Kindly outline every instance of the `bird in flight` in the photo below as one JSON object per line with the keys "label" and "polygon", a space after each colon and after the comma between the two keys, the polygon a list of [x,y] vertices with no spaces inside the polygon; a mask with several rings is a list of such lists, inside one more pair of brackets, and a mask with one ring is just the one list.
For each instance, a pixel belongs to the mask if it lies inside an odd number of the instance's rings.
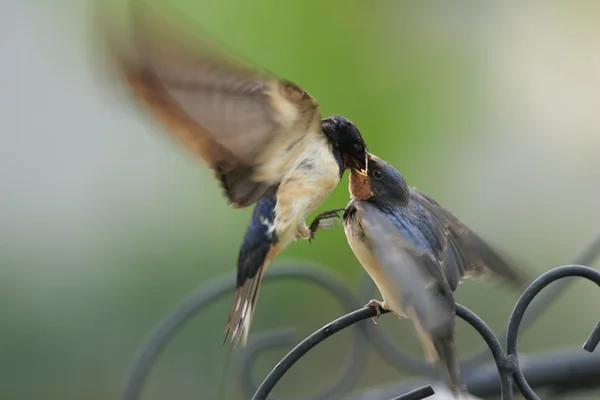
{"label": "bird in flight", "polygon": [[353,122],[341,116],[323,118],[317,101],[299,86],[252,65],[206,36],[192,37],[181,30],[162,13],[153,9],[140,0],[130,2],[127,35],[118,38],[110,24],[101,24],[106,56],[132,98],[171,134],[199,156],[213,172],[230,204],[237,209],[254,205],[254,210],[240,249],[237,270],[236,292],[226,329],[226,341],[229,334],[234,347],[246,344],[263,274],[272,259],[294,240],[311,238],[311,231],[304,222],[307,216],[324,202],[337,186],[346,169],[352,169],[364,175],[367,149],[360,132]]}

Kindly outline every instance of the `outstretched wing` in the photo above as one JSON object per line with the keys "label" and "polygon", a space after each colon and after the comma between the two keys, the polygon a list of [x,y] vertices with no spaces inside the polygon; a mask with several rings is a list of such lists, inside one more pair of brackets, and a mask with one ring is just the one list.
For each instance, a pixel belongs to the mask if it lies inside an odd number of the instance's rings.
{"label": "outstretched wing", "polygon": [[453,290],[463,277],[487,275],[501,277],[517,287],[524,287],[527,283],[527,278],[523,272],[510,263],[478,235],[459,220],[455,215],[425,194],[415,189],[411,189],[411,197],[412,207],[422,207],[427,211],[429,218],[438,220],[443,229],[444,242],[443,272]]}
{"label": "outstretched wing", "polygon": [[205,36],[187,35],[163,14],[151,9],[140,0],[132,0],[128,22],[129,34],[116,39],[112,26],[103,23],[102,27],[109,58],[131,93],[165,129],[204,159],[220,181],[230,201],[240,207],[251,205],[270,188],[278,183],[302,150],[307,135],[321,133],[320,111],[317,103],[306,91],[294,84],[280,79],[265,71],[254,67]]}

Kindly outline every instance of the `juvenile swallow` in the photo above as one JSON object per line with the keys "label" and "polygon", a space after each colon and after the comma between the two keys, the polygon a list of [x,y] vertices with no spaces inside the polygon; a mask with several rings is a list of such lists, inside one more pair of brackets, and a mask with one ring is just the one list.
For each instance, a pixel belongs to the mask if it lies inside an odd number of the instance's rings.
{"label": "juvenile swallow", "polygon": [[366,146],[356,125],[346,118],[335,116],[322,119],[318,103],[310,94],[297,85],[251,65],[205,37],[189,38],[140,1],[133,1],[131,9],[129,49],[118,40],[107,40],[110,58],[130,92],[166,130],[199,155],[214,172],[229,201],[236,209],[256,204],[239,253],[237,272],[237,288],[226,331],[234,346],[246,343],[262,277],[270,261],[294,240],[310,238],[311,232],[304,219],[329,197],[338,184],[346,169],[353,168],[364,172],[367,154]]}
{"label": "juvenile swallow", "polygon": [[514,284],[525,285],[525,280],[521,272],[510,265],[494,250],[450,212],[424,193],[409,187],[401,174],[390,164],[373,155],[368,156],[367,175],[351,172],[349,189],[352,197],[342,216],[346,236],[354,254],[373,280],[382,296],[384,301],[372,300],[366,305],[376,307],[379,315],[382,310],[390,310],[399,317],[412,319],[425,351],[426,358],[431,362],[438,361],[444,378],[453,392],[458,395],[466,390],[461,377],[454,341],[454,326],[455,304],[453,293],[462,279],[467,277],[492,274],[501,277]]}

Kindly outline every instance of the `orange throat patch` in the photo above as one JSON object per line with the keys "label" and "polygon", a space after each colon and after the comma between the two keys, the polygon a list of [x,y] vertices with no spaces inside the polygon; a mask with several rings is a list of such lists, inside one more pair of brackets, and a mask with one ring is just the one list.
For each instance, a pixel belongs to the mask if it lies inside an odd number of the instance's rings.
{"label": "orange throat patch", "polygon": [[367,176],[362,175],[355,170],[351,169],[350,177],[349,190],[351,195],[355,198],[362,200],[368,200],[372,195],[369,179]]}

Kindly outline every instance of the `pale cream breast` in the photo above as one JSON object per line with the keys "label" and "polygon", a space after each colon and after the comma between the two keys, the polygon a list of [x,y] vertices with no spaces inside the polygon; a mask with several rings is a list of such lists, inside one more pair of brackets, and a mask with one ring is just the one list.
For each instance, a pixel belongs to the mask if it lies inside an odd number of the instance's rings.
{"label": "pale cream breast", "polygon": [[[382,296],[382,299],[386,307],[400,317],[407,317],[400,300],[402,294],[398,292],[397,285],[393,284],[385,274],[378,261],[373,255],[369,248],[368,240],[363,239],[363,232],[359,223],[354,220],[344,222],[344,229],[349,244],[358,260],[374,282]],[[356,213],[361,212],[357,208]]]}
{"label": "pale cream breast", "polygon": [[330,143],[320,131],[316,136],[316,139],[310,140],[300,161],[297,165],[289,180],[294,182],[296,178],[300,178],[300,185],[303,181],[306,188],[313,188],[313,193],[306,200],[306,207],[303,219],[309,213],[313,211],[325,201],[337,186],[340,180],[339,166],[332,152]]}
{"label": "pale cream breast", "polygon": [[318,133],[309,133],[303,144],[303,150],[294,162],[289,172],[283,178],[278,191],[275,222],[277,227],[280,243],[285,245],[293,239],[300,225],[305,226],[305,217],[322,204],[333,191],[340,181],[339,167],[331,151],[330,146],[325,136],[320,132]]}

